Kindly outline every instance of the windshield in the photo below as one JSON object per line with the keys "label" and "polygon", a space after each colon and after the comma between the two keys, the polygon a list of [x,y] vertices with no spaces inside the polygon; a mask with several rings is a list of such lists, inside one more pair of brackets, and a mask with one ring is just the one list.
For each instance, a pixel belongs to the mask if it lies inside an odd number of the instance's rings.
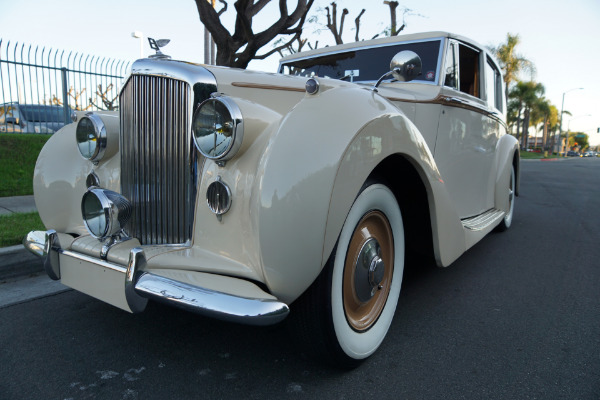
{"label": "windshield", "polygon": [[385,46],[360,49],[325,55],[318,57],[290,61],[281,65],[280,72],[285,74],[309,77],[313,76],[337,79],[345,79],[351,81],[375,81],[390,70],[390,62],[395,54],[404,50],[411,50],[418,54],[422,61],[422,75],[413,81],[422,81],[437,82],[438,62],[440,50],[440,40],[436,39],[431,41],[395,44]]}
{"label": "windshield", "polygon": [[64,122],[64,114],[63,107],[59,106],[35,105],[22,105],[20,108],[23,119],[30,122],[55,122],[60,123]]}

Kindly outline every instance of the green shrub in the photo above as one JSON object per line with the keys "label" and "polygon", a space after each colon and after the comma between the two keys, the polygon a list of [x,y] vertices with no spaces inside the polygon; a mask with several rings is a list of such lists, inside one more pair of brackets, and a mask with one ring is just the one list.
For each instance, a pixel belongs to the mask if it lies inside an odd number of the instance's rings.
{"label": "green shrub", "polygon": [[0,197],[27,195],[33,195],[33,185],[32,180],[37,158],[42,148],[51,135],[27,134],[8,134],[2,133],[0,136]]}
{"label": "green shrub", "polygon": [[37,212],[32,213],[21,213],[5,215],[0,215],[0,247],[11,246],[21,244],[24,237],[29,231],[36,230],[46,230]]}

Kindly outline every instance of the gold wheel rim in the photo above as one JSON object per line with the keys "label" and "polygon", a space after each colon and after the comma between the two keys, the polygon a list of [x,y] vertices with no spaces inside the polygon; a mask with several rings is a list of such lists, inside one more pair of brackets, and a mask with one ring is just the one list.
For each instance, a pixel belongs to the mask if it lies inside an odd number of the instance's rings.
{"label": "gold wheel rim", "polygon": [[[357,331],[365,331],[372,327],[378,319],[384,308],[391,288],[394,266],[394,247],[392,230],[388,220],[381,211],[369,211],[359,222],[353,234],[349,244],[344,266],[343,285],[343,300],[345,316],[350,326]],[[368,265],[373,266],[375,262],[379,278],[373,279],[373,273],[365,275],[363,270]],[[366,252],[365,248],[373,247],[374,242],[377,246],[377,257],[371,257],[374,251]],[[370,297],[365,295],[365,290],[371,293]]]}

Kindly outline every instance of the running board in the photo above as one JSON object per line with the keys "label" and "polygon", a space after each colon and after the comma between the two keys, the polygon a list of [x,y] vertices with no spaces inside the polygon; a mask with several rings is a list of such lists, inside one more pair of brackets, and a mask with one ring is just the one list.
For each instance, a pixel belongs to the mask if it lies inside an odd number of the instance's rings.
{"label": "running board", "polygon": [[495,209],[491,209],[477,216],[468,218],[461,220],[464,228],[473,231],[480,231],[484,230],[492,225],[497,224],[500,219],[504,218],[506,212],[499,210]]}

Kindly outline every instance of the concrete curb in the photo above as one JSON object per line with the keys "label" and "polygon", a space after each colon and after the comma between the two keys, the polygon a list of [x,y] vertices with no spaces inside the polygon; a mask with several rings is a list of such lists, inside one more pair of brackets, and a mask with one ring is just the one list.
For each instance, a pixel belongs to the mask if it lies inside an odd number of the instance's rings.
{"label": "concrete curb", "polygon": [[28,251],[21,245],[17,245],[3,248],[0,248],[0,282],[5,280],[23,277],[44,271],[43,270],[42,260],[38,257]]}

